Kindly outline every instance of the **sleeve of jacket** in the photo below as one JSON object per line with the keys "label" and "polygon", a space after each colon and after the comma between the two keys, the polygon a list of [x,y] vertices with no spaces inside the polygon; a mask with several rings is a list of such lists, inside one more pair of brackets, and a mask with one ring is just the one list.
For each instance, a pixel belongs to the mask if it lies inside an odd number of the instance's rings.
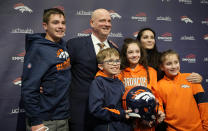
{"label": "sleeve of jacket", "polygon": [[165,95],[163,91],[163,88],[161,87],[166,87],[166,85],[164,85],[160,80],[158,83],[157,81],[157,86],[156,90],[159,100],[158,98],[159,103],[159,107],[158,110],[160,110],[164,112],[164,103],[163,103],[165,100]]}
{"label": "sleeve of jacket", "polygon": [[74,47],[74,41],[76,40],[73,39],[71,39],[67,41],[67,50],[70,56],[71,63],[72,65],[74,60],[75,60],[74,56],[75,57],[73,54],[75,53],[73,52],[77,52],[76,51]]}
{"label": "sleeve of jacket", "polygon": [[107,107],[106,108],[104,104],[105,91],[102,85],[102,83],[99,83],[99,81],[95,79],[91,84],[90,88],[89,97],[89,109],[91,114],[97,118],[108,121],[118,120],[126,118],[125,117],[125,111],[121,108],[123,107],[117,107],[120,109],[115,109]]}
{"label": "sleeve of jacket", "polygon": [[204,129],[208,131],[208,94],[206,94],[206,91],[205,93],[201,85],[199,84],[193,84],[193,88],[192,86],[194,97],[198,105],[199,110],[202,122],[202,125]]}
{"label": "sleeve of jacket", "polygon": [[21,94],[23,101],[26,114],[29,119],[29,121],[32,126],[34,125],[38,125],[42,123],[42,121],[40,118],[40,105],[39,107],[40,99],[40,91],[41,79],[46,71],[48,70],[49,66],[47,62],[47,56],[43,56],[43,55],[39,49],[34,47],[35,48],[30,48],[29,52],[28,50],[25,56],[23,68],[22,81]]}
{"label": "sleeve of jacket", "polygon": [[158,88],[157,85],[158,87],[157,82],[157,71],[154,69],[150,67],[149,74],[150,72],[150,79],[151,85],[151,89],[156,98],[159,105],[158,110],[160,110],[164,112],[163,107],[162,100],[159,95],[159,94],[158,90],[157,92]]}

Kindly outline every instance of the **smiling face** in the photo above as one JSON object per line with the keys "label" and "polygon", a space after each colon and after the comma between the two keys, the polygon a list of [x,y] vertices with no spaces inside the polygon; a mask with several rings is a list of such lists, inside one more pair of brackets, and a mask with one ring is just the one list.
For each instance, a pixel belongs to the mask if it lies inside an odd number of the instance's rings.
{"label": "smiling face", "polygon": [[161,70],[165,72],[166,76],[170,78],[173,78],[179,73],[180,69],[180,65],[178,56],[175,54],[167,54],[164,58],[164,59],[161,66]]}
{"label": "smiling face", "polygon": [[51,41],[56,42],[60,41],[60,40],[65,34],[66,29],[65,18],[62,14],[51,14],[49,18],[49,20],[46,24],[46,22],[43,22],[43,28],[44,28],[46,32],[46,36],[45,38]]}
{"label": "smiling face", "polygon": [[102,42],[106,40],[111,30],[111,19],[110,14],[107,10],[103,9],[98,9],[94,11],[92,15],[92,17],[90,21],[90,24],[93,30],[93,34]]}
{"label": "smiling face", "polygon": [[155,37],[153,32],[149,30],[144,30],[146,31],[143,31],[140,41],[142,45],[145,49],[149,49],[149,50],[154,48],[155,44]]}
{"label": "smiling face", "polygon": [[138,47],[137,43],[133,43],[129,44],[126,52],[126,56],[130,66],[132,68],[136,67],[136,66],[139,62],[141,56],[141,52],[139,46]]}
{"label": "smiling face", "polygon": [[98,64],[99,69],[103,71],[108,77],[112,78],[120,72],[120,61],[119,56],[112,55],[110,56],[105,58],[102,64]]}

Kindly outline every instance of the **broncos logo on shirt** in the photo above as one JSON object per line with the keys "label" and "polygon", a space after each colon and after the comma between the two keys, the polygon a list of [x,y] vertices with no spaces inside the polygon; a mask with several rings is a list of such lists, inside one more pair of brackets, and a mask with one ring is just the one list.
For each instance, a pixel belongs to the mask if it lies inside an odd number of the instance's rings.
{"label": "broncos logo on shirt", "polygon": [[65,59],[66,60],[62,63],[56,65],[57,69],[58,70],[62,70],[67,69],[71,66],[70,61],[69,55],[68,52],[64,51],[62,50],[64,49],[59,49],[56,54],[57,54],[57,57],[61,59]]}

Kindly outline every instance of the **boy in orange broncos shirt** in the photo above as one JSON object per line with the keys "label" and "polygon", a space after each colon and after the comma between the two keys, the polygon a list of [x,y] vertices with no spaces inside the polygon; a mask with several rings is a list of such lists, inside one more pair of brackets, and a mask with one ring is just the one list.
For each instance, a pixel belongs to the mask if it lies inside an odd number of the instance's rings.
{"label": "boy in orange broncos shirt", "polygon": [[[153,68],[148,66],[147,62],[146,53],[142,46],[141,45],[138,41],[131,38],[126,38],[124,41],[124,43],[121,52],[121,64],[122,70],[118,77],[123,83],[125,87],[125,90],[128,90],[136,86],[141,86],[149,88],[153,93],[156,97],[158,99],[157,95],[155,91],[157,86],[157,72]],[[153,131],[156,129],[153,127],[153,123],[151,122],[145,124],[145,127],[142,120],[138,119],[136,123],[136,127],[133,129],[136,131]],[[158,120],[158,122],[164,121],[163,120],[165,116],[163,112],[161,107],[160,105],[159,108],[158,115],[160,116]]]}
{"label": "boy in orange broncos shirt", "polygon": [[163,52],[160,60],[161,62],[161,70],[165,72],[165,75],[163,79],[158,82],[158,86],[157,90],[161,98],[164,105],[165,111],[166,116],[165,121],[167,124],[167,131],[207,131],[208,129],[208,99],[201,85],[199,84],[193,84],[187,81],[186,77],[190,75],[190,73],[180,73],[180,69],[179,56],[175,51],[169,50],[164,52]]}
{"label": "boy in orange broncos shirt", "polygon": [[119,73],[120,69],[120,61],[119,54],[117,50],[113,48],[106,48],[108,49],[101,50],[97,55],[98,66],[100,70],[100,71],[97,72],[96,77],[92,82],[90,87],[89,96],[89,109],[90,113],[94,116],[94,126],[93,131],[128,131],[132,130],[130,125],[126,123],[126,118],[130,117],[126,114],[132,111],[130,110],[124,110],[121,105],[122,103],[121,99],[125,89],[122,83],[119,79],[114,76]]}

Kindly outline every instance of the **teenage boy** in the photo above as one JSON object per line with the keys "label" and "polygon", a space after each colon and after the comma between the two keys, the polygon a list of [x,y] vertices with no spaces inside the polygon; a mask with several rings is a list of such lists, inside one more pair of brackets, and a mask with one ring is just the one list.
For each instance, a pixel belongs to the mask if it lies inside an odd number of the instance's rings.
{"label": "teenage boy", "polygon": [[161,58],[160,57],[161,65],[161,70],[164,71],[165,75],[163,79],[158,82],[158,87],[157,89],[163,103],[166,116],[165,121],[167,124],[167,131],[207,131],[208,129],[208,99],[201,85],[199,84],[193,84],[187,81],[186,77],[190,75],[190,73],[180,73],[180,69],[179,56],[175,51],[169,50],[164,52],[163,51]]}
{"label": "teenage boy", "polygon": [[[44,10],[43,19],[43,27],[46,33],[30,34],[26,35],[26,53],[24,63],[22,78],[22,84],[21,93],[25,109],[27,122],[27,131],[45,131],[47,128],[51,131],[65,131],[69,130],[68,128],[69,110],[69,96],[68,94],[69,90],[69,86],[71,79],[70,64],[70,60],[68,52],[67,54],[66,44],[62,38],[65,34],[66,27],[65,16],[63,12],[60,9],[54,8]],[[43,93],[40,93],[40,87],[44,88],[43,89]]]}
{"label": "teenage boy", "polygon": [[127,110],[125,111],[122,107],[122,96],[125,90],[125,89],[121,81],[117,78],[114,76],[119,73],[120,69],[120,61],[119,54],[117,50],[113,48],[108,48],[103,50],[102,50],[97,54],[98,68],[101,70],[97,72],[96,77],[92,82],[90,87],[89,96],[89,108],[90,112],[94,117],[95,118],[93,131],[107,131],[105,130],[112,131],[130,131],[130,125],[126,123],[126,118],[130,117],[126,114],[132,111],[131,110]]}

